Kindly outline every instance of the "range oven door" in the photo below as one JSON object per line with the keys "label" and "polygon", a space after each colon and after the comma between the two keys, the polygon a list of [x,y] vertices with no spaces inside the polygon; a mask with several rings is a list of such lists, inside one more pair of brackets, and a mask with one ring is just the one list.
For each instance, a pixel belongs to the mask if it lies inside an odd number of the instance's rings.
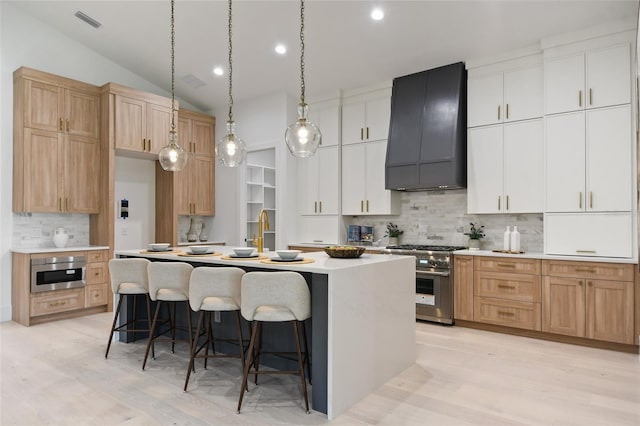
{"label": "range oven door", "polygon": [[432,321],[447,324],[453,324],[453,291],[449,273],[447,272],[429,272],[417,270],[416,273],[416,318],[421,320]]}

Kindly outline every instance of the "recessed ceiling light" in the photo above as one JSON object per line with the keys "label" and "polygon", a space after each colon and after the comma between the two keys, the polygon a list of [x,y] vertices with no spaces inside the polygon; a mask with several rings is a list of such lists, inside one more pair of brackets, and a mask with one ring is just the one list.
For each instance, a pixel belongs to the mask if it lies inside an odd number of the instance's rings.
{"label": "recessed ceiling light", "polygon": [[378,8],[374,8],[371,13],[371,18],[376,21],[381,20],[384,18],[384,12],[382,9]]}
{"label": "recessed ceiling light", "polygon": [[277,44],[275,48],[276,53],[281,54],[279,55],[284,55],[286,52],[287,51],[286,46],[285,46],[282,44]]}
{"label": "recessed ceiling light", "polygon": [[224,73],[224,71],[222,67],[221,67],[218,66],[213,69],[213,73],[218,76],[222,76]]}

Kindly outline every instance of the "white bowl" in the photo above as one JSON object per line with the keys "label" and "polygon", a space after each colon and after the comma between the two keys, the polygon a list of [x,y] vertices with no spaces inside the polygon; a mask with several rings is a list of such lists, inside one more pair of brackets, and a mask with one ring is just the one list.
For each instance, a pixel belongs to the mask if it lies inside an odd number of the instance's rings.
{"label": "white bowl", "polygon": [[170,243],[151,243],[153,244],[149,244],[149,248],[154,251],[162,251],[166,250],[170,247]]}
{"label": "white bowl", "polygon": [[236,256],[245,257],[251,256],[255,250],[255,248],[251,247],[236,247],[238,248],[233,248],[233,250],[236,255]]}
{"label": "white bowl", "polygon": [[281,259],[289,260],[294,259],[302,252],[299,250],[278,250],[276,251],[278,255]]}
{"label": "white bowl", "polygon": [[210,246],[190,246],[189,248],[193,254],[204,254],[208,251],[209,247]]}

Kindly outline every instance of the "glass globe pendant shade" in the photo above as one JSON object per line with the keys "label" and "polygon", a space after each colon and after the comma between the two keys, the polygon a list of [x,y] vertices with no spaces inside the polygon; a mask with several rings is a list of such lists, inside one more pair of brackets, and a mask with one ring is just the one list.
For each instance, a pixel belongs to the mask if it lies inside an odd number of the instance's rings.
{"label": "glass globe pendant shade", "polygon": [[159,153],[159,161],[163,169],[167,171],[181,171],[187,163],[188,155],[177,143],[177,134],[175,130],[169,131],[169,144],[162,149]]}
{"label": "glass globe pendant shade", "polygon": [[285,134],[285,140],[288,148],[292,155],[299,157],[308,157],[313,156],[321,142],[322,135],[318,127],[307,119],[308,107],[305,103],[301,103],[298,108],[299,117],[297,121],[287,127]]}
{"label": "glass globe pendant shade", "polygon": [[216,143],[215,150],[216,157],[221,164],[228,167],[235,167],[241,164],[245,159],[247,151],[245,143],[235,135],[235,123],[232,121],[227,121],[227,134],[220,140]]}

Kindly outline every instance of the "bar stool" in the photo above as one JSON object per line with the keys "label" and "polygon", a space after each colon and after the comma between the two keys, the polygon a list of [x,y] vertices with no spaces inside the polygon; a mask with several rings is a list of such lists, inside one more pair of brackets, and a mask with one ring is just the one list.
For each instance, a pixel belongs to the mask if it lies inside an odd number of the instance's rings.
{"label": "bar stool", "polygon": [[[240,317],[241,280],[246,271],[235,267],[199,267],[192,270],[189,286],[189,303],[192,310],[199,313],[195,336],[191,349],[191,355],[184,387],[186,393],[191,373],[194,369],[195,358],[204,358],[204,366],[206,370],[208,358],[221,357],[237,357],[241,358],[242,372],[245,364],[243,340]],[[211,312],[226,312],[235,311],[239,350],[239,354],[226,354],[216,353],[214,339],[211,324]],[[198,345],[204,318],[206,318],[205,341],[198,349]],[[208,354],[210,344],[212,348],[212,354]],[[204,356],[199,354],[204,348]]]}
{"label": "bar stool", "polygon": [[[108,264],[111,284],[113,294],[117,294],[119,298],[105,354],[106,359],[109,353],[114,333],[133,333],[133,340],[135,343],[135,337],[137,332],[149,332],[151,324],[151,312],[147,268],[150,261],[146,259],[138,258],[132,258],[128,259],[111,259]],[[132,319],[123,324],[116,326],[120,313],[122,303],[125,296],[132,296],[133,302],[133,310]],[[136,302],[137,296],[142,296],[146,299],[147,309],[147,319],[138,319],[136,313]],[[138,321],[145,321],[148,327],[144,329],[137,328]],[[133,324],[133,328],[128,327]]]}
{"label": "bar stool", "polygon": [[[248,374],[254,374],[256,383],[258,374],[295,374],[300,376],[306,411],[309,413],[307,390],[304,372],[304,366],[309,364],[306,334],[303,321],[311,317],[310,291],[305,280],[299,273],[287,271],[288,272],[250,272],[245,274],[242,279],[241,294],[241,314],[248,321],[252,322],[252,331],[244,371],[237,411],[239,414],[247,384]],[[262,326],[262,322],[288,322],[292,324],[295,340],[298,365],[298,370],[288,371],[259,371],[259,363]],[[303,360],[298,329],[298,324],[302,325],[305,355]],[[254,347],[258,348],[254,356]]]}
{"label": "bar stool", "polygon": [[[183,262],[150,262],[148,266],[149,290],[149,295],[152,301],[157,301],[156,308],[152,324],[149,341],[146,350],[142,368],[144,371],[150,349],[156,341],[161,340],[172,342],[171,352],[174,353],[176,338],[176,328],[175,324],[176,316],[176,306],[177,302],[183,302],[187,304],[186,309],[188,329],[188,336],[189,348],[192,344],[191,312],[188,306],[189,296],[189,282],[191,273],[193,268],[190,264]],[[168,320],[158,324],[158,318],[163,302],[171,302],[168,306]],[[169,328],[161,331],[157,331],[158,328],[169,322]],[[168,332],[172,333],[170,338],[160,338]],[[173,316],[171,310],[171,305],[173,308]]]}

